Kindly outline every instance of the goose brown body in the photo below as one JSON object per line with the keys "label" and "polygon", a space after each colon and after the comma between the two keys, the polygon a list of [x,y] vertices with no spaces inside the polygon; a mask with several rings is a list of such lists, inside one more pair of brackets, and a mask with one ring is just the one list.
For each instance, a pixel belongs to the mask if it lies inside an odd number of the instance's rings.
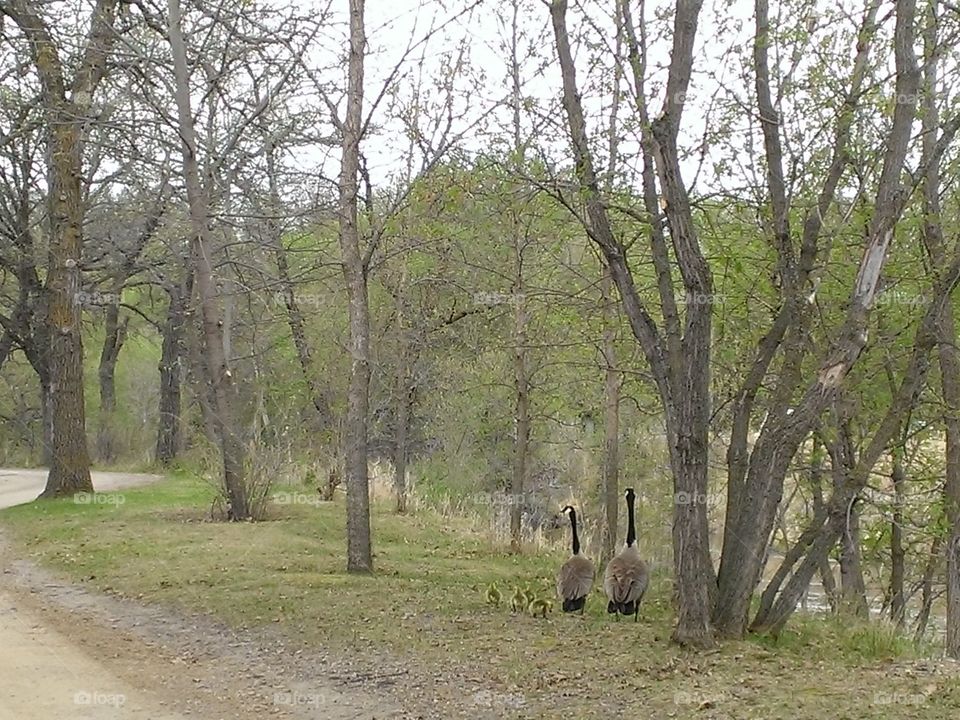
{"label": "goose brown body", "polygon": [[629,546],[624,548],[608,563],[604,576],[604,590],[610,602],[616,608],[611,612],[618,612],[625,615],[635,614],[649,583],[649,575],[646,563],[642,560],[636,547]]}
{"label": "goose brown body", "polygon": [[577,531],[576,511],[570,506],[566,506],[562,512],[569,514],[572,533],[572,555],[561,567],[557,577],[557,593],[562,605],[562,611],[567,612],[583,611],[586,598],[592,588],[595,576],[595,569],[593,563],[580,553],[580,546]]}
{"label": "goose brown body", "polygon": [[608,563],[604,573],[604,591],[608,598],[608,613],[613,614],[634,615],[636,622],[640,604],[649,584],[649,572],[636,547],[635,514],[634,506],[635,496],[633,489],[628,487],[625,494],[628,514],[627,541],[625,547]]}

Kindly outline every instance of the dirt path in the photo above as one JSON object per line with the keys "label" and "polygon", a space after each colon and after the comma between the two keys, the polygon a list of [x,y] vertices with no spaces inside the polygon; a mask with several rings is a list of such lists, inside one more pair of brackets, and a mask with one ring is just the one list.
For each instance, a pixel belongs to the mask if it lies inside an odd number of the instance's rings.
{"label": "dirt path", "polygon": [[[339,683],[314,664],[323,659],[309,658],[313,665],[307,665],[300,649],[289,649],[280,641],[266,640],[257,634],[230,630],[210,619],[162,611],[131,600],[101,595],[64,581],[18,557],[0,533],[0,720],[153,720],[289,718],[322,718],[326,720],[368,720],[422,716],[404,714],[384,693],[355,688],[355,677]],[[0,508],[32,501],[44,487],[46,471],[0,469]],[[97,491],[112,491],[153,482],[158,476],[116,473],[93,473]]]}
{"label": "dirt path", "polygon": [[0,695],[0,719],[46,720],[52,718],[87,718],[96,719],[129,718],[133,720],[180,720],[185,716],[164,707],[165,702],[148,690],[142,690],[117,675],[91,654],[91,646],[79,647],[70,639],[46,626],[40,615],[36,614],[23,602],[6,592],[0,592]]}
{"label": "dirt path", "polygon": [[[0,720],[194,720],[246,720],[276,718],[323,720],[499,720],[515,716],[517,697],[491,690],[474,669],[448,664],[439,672],[374,648],[334,653],[304,644],[278,627],[230,628],[214,618],[145,604],[137,599],[88,590],[22,558],[0,529]],[[32,501],[43,488],[46,471],[0,469],[0,507]],[[114,491],[155,481],[158,476],[95,472],[94,481],[97,491]]]}
{"label": "dirt path", "polygon": [[144,604],[134,599],[105,595],[65,581],[30,562],[17,558],[0,528],[0,720],[110,720],[122,718],[161,720],[248,720],[270,718],[329,720],[500,720],[532,716],[520,696],[489,687],[475,670],[450,662],[439,673],[375,648],[337,653],[306,645],[274,628],[231,628],[210,617]]}

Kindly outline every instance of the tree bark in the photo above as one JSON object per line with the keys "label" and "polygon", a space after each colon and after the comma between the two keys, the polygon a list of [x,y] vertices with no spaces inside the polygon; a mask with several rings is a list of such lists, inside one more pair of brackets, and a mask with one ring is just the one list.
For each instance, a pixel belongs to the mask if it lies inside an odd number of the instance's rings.
{"label": "tree bark", "polygon": [[942,538],[937,534],[932,542],[920,585],[921,595],[921,607],[916,621],[914,639],[915,643],[920,643],[924,636],[928,625],[933,603],[933,582],[937,567],[941,562]]}
{"label": "tree bark", "polygon": [[612,558],[615,552],[620,498],[619,482],[620,374],[617,365],[615,342],[617,316],[613,305],[611,272],[604,262],[601,283],[601,300],[603,304],[603,356],[605,365],[604,378],[604,452],[602,492],[604,515],[601,537],[601,560],[603,565]]}
{"label": "tree bark", "polygon": [[905,616],[905,553],[903,543],[903,530],[904,516],[903,512],[905,492],[905,472],[903,466],[903,453],[902,448],[898,447],[893,449],[891,453],[892,467],[891,478],[894,490],[894,504],[891,525],[890,548],[891,559],[890,594],[890,619],[899,628],[903,627]]}
{"label": "tree bark", "polygon": [[370,529],[368,461],[368,422],[370,363],[370,327],[367,273],[361,250],[358,223],[358,188],[359,150],[362,133],[362,117],[365,38],[364,13],[365,0],[349,0],[350,26],[347,103],[346,114],[342,124],[342,153],[339,183],[339,237],[349,308],[350,353],[351,361],[347,418],[344,430],[347,503],[347,568],[349,572],[371,572],[373,568]]}
{"label": "tree bark", "polygon": [[[819,449],[821,445],[818,438],[815,438],[812,452],[810,478],[810,482],[813,501],[813,512],[816,519],[811,525],[815,534],[822,526],[826,518],[827,509],[824,502],[822,482],[823,456]],[[834,573],[829,561],[829,556],[823,556],[818,566],[818,570],[824,592],[832,612],[837,612],[839,608],[839,600]]]}
{"label": "tree bark", "polygon": [[842,607],[845,611],[862,618],[868,617],[868,605],[866,595],[866,590],[862,568],[860,543],[859,498],[854,498],[849,507],[842,535],[840,561],[841,591]]}
{"label": "tree bark", "polygon": [[119,316],[119,299],[107,305],[105,315],[104,338],[101,350],[98,374],[100,397],[100,411],[98,421],[97,444],[97,456],[101,462],[110,463],[114,461],[117,455],[115,418],[116,404],[116,389],[115,372],[120,351],[126,339],[128,320],[121,322]]}
{"label": "tree bark", "polygon": [[200,180],[195,129],[190,92],[190,73],[187,63],[187,53],[181,25],[180,0],[168,0],[168,40],[171,48],[175,78],[175,90],[183,166],[193,236],[191,245],[197,289],[199,294],[204,351],[206,358],[207,382],[210,386],[215,403],[213,421],[221,450],[223,488],[228,504],[228,518],[242,521],[251,517],[249,499],[243,475],[244,461],[243,441],[239,434],[234,405],[233,378],[225,356],[217,287],[213,272],[209,209],[206,194]]}
{"label": "tree bark", "polygon": [[[215,409],[216,401],[211,383],[209,382],[204,355],[202,329],[196,308],[198,304],[192,286],[189,293],[185,295],[183,336],[187,362],[185,370],[196,401],[201,411],[201,426],[205,437],[210,446],[219,449],[221,444]],[[189,277],[193,277],[193,270],[191,266]]]}
{"label": "tree bark", "polygon": [[[524,258],[525,240],[522,235],[518,213],[513,209],[510,213],[511,223],[511,237],[514,254],[514,271],[512,299],[514,312],[513,343],[514,417],[514,431],[509,510],[511,551],[518,554],[522,549],[522,514],[525,504],[525,497],[530,435],[530,383],[528,371],[527,345],[528,319],[525,291]],[[521,162],[524,151],[521,133],[521,89],[519,47],[519,0],[512,1],[510,68],[512,87],[511,107],[513,122],[513,151]]]}
{"label": "tree bark", "polygon": [[163,466],[169,466],[181,451],[181,394],[184,320],[185,299],[181,288],[175,284],[168,289],[169,301],[166,320],[164,324],[160,362],[158,366],[160,383],[156,453],[156,461]]}
{"label": "tree bark", "polygon": [[40,382],[42,433],[43,442],[42,455],[43,463],[50,468],[53,461],[53,402],[51,385],[48,377],[41,377]]}
{"label": "tree bark", "polygon": [[[948,656],[960,659],[960,350],[957,346],[957,329],[952,305],[946,303],[937,325],[937,348],[943,404],[946,450],[946,468],[943,495],[943,502],[947,528],[946,547],[946,652]],[[922,160],[926,165],[923,179],[924,243],[934,268],[944,268],[947,253],[941,216],[940,188],[941,164],[937,148],[937,134],[939,123],[939,111],[937,106],[939,57],[938,36],[938,2],[934,0],[929,4],[924,40],[924,82],[922,128]]]}
{"label": "tree bark", "polygon": [[397,321],[399,346],[394,394],[394,410],[395,432],[393,454],[394,476],[394,486],[397,514],[405,514],[408,509],[407,467],[410,421],[413,402],[414,388],[412,382],[411,354],[413,350],[411,346],[410,331],[406,326],[405,300],[402,295],[406,281],[406,274],[404,271],[398,295]]}
{"label": "tree bark", "polygon": [[510,527],[511,551],[518,554],[522,548],[522,532],[521,521],[524,504],[530,433],[529,379],[527,369],[527,320],[526,303],[523,290],[522,252],[517,248],[517,274],[515,278],[516,290],[512,296],[514,304],[514,321],[513,356],[515,403],[514,410],[514,440],[510,494]]}

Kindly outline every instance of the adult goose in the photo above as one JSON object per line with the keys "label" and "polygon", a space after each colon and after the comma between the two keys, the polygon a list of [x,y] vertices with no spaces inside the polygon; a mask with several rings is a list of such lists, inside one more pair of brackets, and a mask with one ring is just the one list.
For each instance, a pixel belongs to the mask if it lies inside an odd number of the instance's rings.
{"label": "adult goose", "polygon": [[633,488],[627,488],[625,494],[628,517],[628,524],[626,544],[616,556],[610,560],[605,570],[604,579],[604,590],[609,600],[607,610],[609,614],[626,615],[633,615],[637,622],[640,603],[649,583],[649,572],[636,547],[635,512],[635,494]]}
{"label": "adult goose", "polygon": [[557,592],[562,604],[562,612],[574,612],[579,611],[583,614],[586,599],[592,587],[595,575],[595,571],[593,563],[581,553],[577,527],[577,517],[575,509],[568,505],[561,512],[568,515],[572,533],[572,556],[562,564],[557,577]]}

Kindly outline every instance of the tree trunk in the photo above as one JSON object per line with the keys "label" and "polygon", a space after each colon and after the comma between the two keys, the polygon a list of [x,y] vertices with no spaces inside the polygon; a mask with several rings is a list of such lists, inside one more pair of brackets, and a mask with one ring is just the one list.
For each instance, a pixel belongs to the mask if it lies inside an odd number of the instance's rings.
{"label": "tree trunk", "polygon": [[[628,266],[624,249],[615,237],[607,210],[602,200],[576,77],[576,70],[566,24],[567,0],[553,0],[550,7],[558,60],[563,81],[563,101],[582,203],[586,209],[586,223],[592,240],[598,245],[611,269],[630,326],[647,359],[664,408],[675,490],[673,538],[677,623],[672,639],[683,645],[708,646],[714,642],[710,625],[711,589],[716,581],[710,557],[706,509],[708,436],[710,409],[709,379],[712,283],[708,266],[699,246],[686,187],[681,178],[677,141],[683,107],[692,68],[692,55],[701,1],[680,0],[675,9],[673,46],[663,113],[648,132],[662,190],[670,236],[688,300],[684,335],[680,335],[672,289],[668,284],[670,270],[658,215],[651,208],[652,241],[663,310],[667,323],[666,344],[641,301]],[[620,4],[626,27],[629,2]],[[636,44],[631,40],[631,58],[636,58]],[[650,175],[647,163],[646,191]]]}
{"label": "tree trunk", "polygon": [[849,507],[841,543],[840,565],[842,606],[844,610],[864,619],[869,615],[865,584],[862,569],[860,544],[859,499],[855,498]]}
{"label": "tree trunk", "polygon": [[202,330],[196,310],[197,302],[192,291],[185,298],[183,336],[187,362],[186,371],[195,400],[200,407],[202,428],[206,440],[212,447],[220,448],[220,437],[215,415],[216,402],[211,384],[207,378],[207,374]]}
{"label": "tree trunk", "polygon": [[394,483],[396,499],[396,511],[400,514],[406,513],[408,509],[407,467],[409,430],[413,390],[406,372],[403,368],[398,377],[395,417],[396,421],[396,433],[393,462],[394,466]]}
{"label": "tree trunk", "polygon": [[526,304],[523,292],[522,261],[518,247],[518,271],[515,280],[517,288],[513,296],[515,307],[514,342],[514,376],[515,404],[514,423],[515,427],[510,495],[510,527],[511,551],[518,554],[522,548],[521,517],[524,504],[530,431],[529,380],[527,370],[526,346],[527,342],[527,321]]}
{"label": "tree trunk", "polygon": [[933,601],[933,582],[937,567],[941,560],[941,538],[938,534],[932,541],[929,554],[920,585],[921,593],[921,606],[916,622],[914,639],[917,644],[922,640],[929,622]]}
{"label": "tree trunk", "polygon": [[54,111],[48,138],[50,163],[48,176],[51,231],[47,283],[48,314],[52,411],[52,461],[42,497],[48,498],[93,491],[85,428],[85,415],[82,332],[78,302],[81,287],[80,272],[83,220],[82,177],[82,142],[77,109],[65,103]]}
{"label": "tree trunk", "polygon": [[358,188],[359,150],[362,133],[362,112],[365,45],[364,8],[366,0],[349,0],[350,16],[350,36],[346,117],[342,124],[342,153],[339,183],[339,236],[349,308],[349,323],[351,364],[346,425],[344,429],[345,451],[345,474],[347,497],[347,569],[351,572],[369,572],[373,570],[370,528],[368,461],[368,419],[370,364],[370,327],[367,272],[361,251],[358,223]]}
{"label": "tree trunk", "polygon": [[819,561],[818,569],[824,593],[832,613],[838,613],[840,606],[840,602],[833,570],[829,560],[829,556],[822,556]]}
{"label": "tree trunk", "polygon": [[283,244],[282,230],[279,220],[282,209],[276,165],[276,150],[271,137],[267,142],[265,151],[270,203],[267,225],[268,240],[273,249],[278,272],[278,278],[288,325],[292,336],[303,378],[317,414],[318,430],[329,432],[333,429],[328,392],[320,387],[315,378],[309,344],[307,340],[303,315],[290,274],[289,264],[286,250]]}
{"label": "tree trunk", "polygon": [[40,377],[40,384],[42,432],[42,460],[44,465],[49,468],[53,460],[53,406],[52,389],[48,378]]}
{"label": "tree trunk", "polygon": [[251,511],[243,472],[244,460],[243,443],[238,431],[234,405],[233,379],[225,356],[217,287],[213,272],[209,209],[199,172],[196,137],[190,94],[190,75],[187,63],[187,53],[182,32],[179,0],[168,0],[169,21],[168,38],[171,49],[176,84],[175,89],[184,172],[192,232],[192,251],[197,289],[199,294],[207,377],[215,403],[213,422],[220,443],[223,487],[228,503],[228,517],[235,520],[250,519]]}
{"label": "tree trunk", "polygon": [[[948,303],[944,307],[937,324],[937,349],[944,409],[943,416],[946,438],[946,467],[943,497],[947,526],[946,551],[946,652],[948,656],[960,659],[960,350],[957,346],[957,334],[953,307]],[[922,126],[922,158],[925,169],[923,180],[923,237],[925,246],[935,268],[945,268],[946,248],[941,216],[941,153],[937,152],[939,117],[937,102],[940,46],[938,41],[939,19],[938,1],[933,0],[928,8],[927,23],[924,35],[924,82]]]}
{"label": "tree trunk", "polygon": [[[530,431],[529,381],[527,363],[527,310],[524,283],[524,258],[525,240],[522,236],[517,211],[513,209],[510,213],[511,238],[514,254],[514,271],[512,299],[514,306],[513,350],[514,410],[514,430],[509,510],[511,552],[518,553],[522,551],[522,513],[526,503],[525,497]],[[513,151],[522,162],[524,151],[521,122],[522,90],[520,73],[519,36],[519,0],[513,0],[511,21],[510,72],[512,87],[511,103],[513,139]]]}
{"label": "tree trunk", "polygon": [[604,262],[601,283],[601,298],[603,305],[604,328],[603,333],[603,355],[605,364],[604,401],[604,456],[601,495],[603,500],[604,514],[601,536],[601,564],[606,564],[613,556],[615,551],[620,499],[619,482],[619,432],[620,374],[617,368],[615,345],[617,316],[613,305],[612,288],[612,277],[608,266]]}
{"label": "tree trunk", "polygon": [[905,553],[903,545],[903,538],[905,474],[903,466],[903,449],[898,447],[892,450],[892,470],[891,475],[894,491],[894,504],[891,525],[890,550],[891,556],[890,598],[890,619],[898,628],[902,627],[904,622],[905,600],[904,582],[905,578]]}
{"label": "tree trunk", "polygon": [[42,362],[47,378],[41,375],[41,382],[49,385],[51,438],[48,446],[51,452],[47,482],[41,497],[54,497],[92,490],[85,424],[82,329],[77,305],[81,288],[80,267],[85,211],[83,161],[86,123],[90,121],[90,110],[96,91],[107,70],[107,61],[114,41],[117,0],[97,0],[90,14],[90,26],[82,42],[84,50],[72,81],[68,84],[62,72],[63,62],[47,22],[37,13],[38,4],[17,0],[0,4],[0,13],[12,19],[29,41],[29,51],[39,79],[46,143],[48,220],[50,225],[47,275],[42,304],[45,308],[42,346],[34,349],[48,354]]}
{"label": "tree trunk", "polygon": [[115,372],[120,350],[126,338],[127,321],[120,322],[118,301],[114,301],[106,308],[105,319],[105,334],[101,352],[98,373],[100,396],[100,409],[97,439],[97,456],[102,463],[112,463],[117,455],[115,418],[116,402]]}
{"label": "tree trunk", "polygon": [[406,273],[404,270],[398,291],[397,314],[398,342],[399,346],[394,394],[394,414],[395,430],[393,454],[394,478],[394,485],[397,513],[402,514],[407,512],[408,493],[406,476],[407,472],[408,442],[410,421],[413,399],[412,372],[410,355],[412,351],[409,334],[406,324],[405,300],[402,295],[406,281]]}
{"label": "tree trunk", "polygon": [[85,211],[83,161],[85,123],[89,121],[91,104],[97,89],[106,72],[107,62],[115,35],[113,27],[116,18],[117,0],[97,0],[90,14],[90,27],[82,41],[84,51],[72,81],[68,84],[62,72],[61,48],[56,46],[48,24],[37,12],[38,4],[18,0],[0,5],[0,13],[12,19],[28,40],[29,51],[40,85],[40,99],[45,130],[49,240],[44,306],[47,341],[40,350],[49,354],[44,363],[49,372],[52,435],[50,466],[45,488],[40,497],[58,497],[92,489],[85,425],[82,331],[78,303],[81,286],[80,267]]}
{"label": "tree trunk", "polygon": [[181,367],[183,352],[184,312],[184,296],[179,286],[172,286],[169,291],[169,302],[166,320],[164,326],[160,361],[158,367],[160,378],[157,443],[156,448],[156,461],[163,466],[169,466],[179,453],[181,448]]}
{"label": "tree trunk", "polygon": [[[815,439],[811,454],[810,482],[813,501],[813,512],[815,517],[822,519],[811,524],[812,527],[817,529],[821,528],[826,517],[827,509],[824,503],[822,482],[823,456],[820,450],[820,443]],[[818,566],[818,570],[824,592],[832,612],[837,612],[839,608],[839,599],[834,574],[828,556],[823,556]]]}
{"label": "tree trunk", "polygon": [[940,342],[938,349],[944,407],[944,422],[946,429],[946,472],[943,495],[947,523],[946,556],[946,652],[949,657],[960,659],[960,352],[957,347],[957,337],[952,307],[947,304],[941,317]]}

